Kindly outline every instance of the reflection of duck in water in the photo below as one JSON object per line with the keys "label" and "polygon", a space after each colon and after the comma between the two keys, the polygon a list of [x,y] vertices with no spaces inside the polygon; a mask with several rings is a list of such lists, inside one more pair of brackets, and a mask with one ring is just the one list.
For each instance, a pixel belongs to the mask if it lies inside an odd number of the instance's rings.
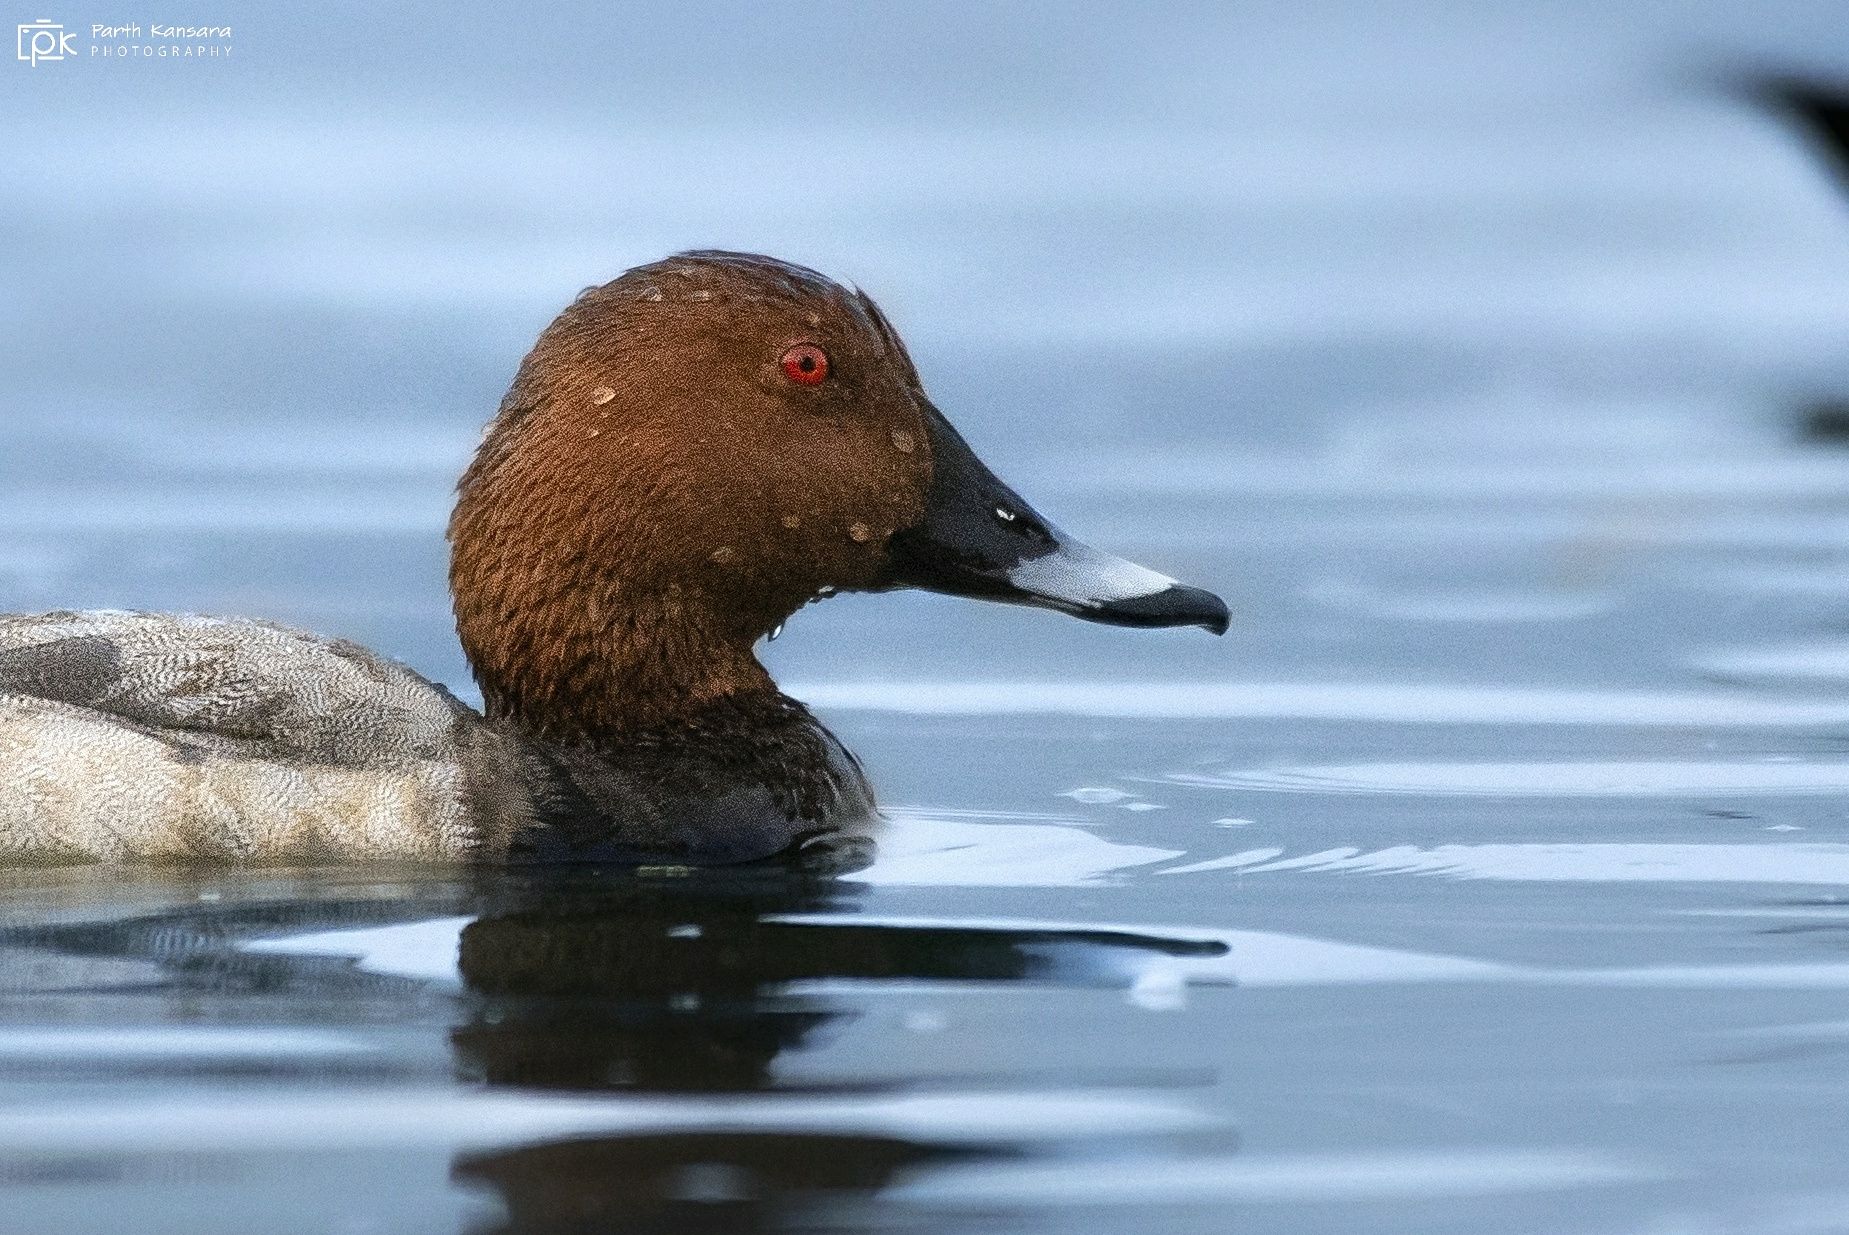
{"label": "reflection of duck in water", "polygon": [[[769,872],[714,873],[697,879],[640,877],[574,892],[540,886],[469,924],[462,933],[458,965],[470,995],[471,1018],[452,1037],[464,1073],[492,1085],[656,1091],[741,1091],[767,1088],[770,1062],[828,1017],[810,1006],[765,1006],[760,997],[790,970],[789,957],[779,967],[777,940],[786,938],[763,914],[825,909],[840,895],[825,884]],[[813,932],[806,942],[828,950]]]}
{"label": "reflection of duck in water", "polygon": [[[498,1232],[777,1230],[873,1226],[886,1188],[973,1155],[1058,1154],[1116,1139],[1142,1144],[1146,1129],[1070,1131],[1061,1113],[1023,1134],[1018,1109],[1050,1091],[1192,1087],[1211,1082],[1222,1061],[1169,1050],[1126,1059],[1119,1041],[1041,1039],[1046,1005],[1028,997],[1000,1001],[1024,1018],[1015,1034],[989,998],[966,1004],[944,982],[1098,989],[1111,1006],[1147,973],[1227,952],[1218,941],[1116,930],[882,924],[852,915],[857,886],[765,868],[728,868],[675,875],[578,870],[394,882],[327,873],[272,884],[225,881],[224,900],[198,898],[195,886],[146,884],[143,909],[120,887],[86,915],[73,895],[47,920],[0,924],[0,955],[15,1016],[53,1009],[61,1023],[93,1026],[273,1023],[374,1041],[379,1050],[176,1060],[188,1078],[147,1092],[168,1096],[227,1079],[226,1109],[263,1101],[256,1076],[335,1093],[397,1077],[414,1093],[459,1096],[512,1098],[489,1108],[528,1110],[511,1089],[547,1091],[530,1108],[582,1108],[585,1129],[539,1144],[520,1113],[506,1128],[454,1126],[470,1150],[452,1160],[456,1180],[497,1194],[508,1217]],[[892,1111],[949,1101],[956,1112],[913,1119]],[[119,1076],[145,1084],[146,1059],[132,1055]],[[85,1055],[86,1084],[113,1076]],[[966,1006],[984,1018],[951,1035]],[[870,1035],[839,1033],[866,1015]],[[450,1049],[430,1052],[428,1033]]]}
{"label": "reflection of duck in water", "polygon": [[[761,914],[822,909],[834,898],[828,889],[796,880],[650,880],[645,877],[580,897],[540,894],[524,907],[503,909],[470,924],[462,934],[458,963],[471,995],[469,1020],[451,1035],[460,1071],[489,1085],[669,1093],[750,1092],[773,1088],[774,1059],[833,1017],[817,1005],[779,1006],[761,998],[778,974],[772,963],[780,933]],[[950,1151],[876,1135],[679,1131],[554,1142],[461,1157],[452,1170],[456,1181],[494,1190],[507,1217],[493,1232],[743,1232],[789,1229],[784,1219],[829,1196],[876,1191],[900,1168]]]}
{"label": "reflection of duck in water", "polygon": [[[788,985],[812,979],[1034,981],[1121,987],[1138,966],[1167,957],[1223,954],[1221,944],[1112,931],[1089,932],[886,926],[843,919],[774,920],[841,908],[852,893],[839,885],[757,871],[708,871],[691,878],[631,878],[535,884],[527,894],[503,895],[463,931],[459,959],[466,990],[464,1022],[451,1034],[460,1072],[487,1085],[665,1095],[841,1092],[840,1085],[779,1079],[776,1063],[849,1010],[826,996],[793,996]],[[509,1214],[497,1232],[808,1230],[823,1215],[842,1216],[905,1170],[973,1154],[1013,1154],[1013,1146],[912,1141],[890,1136],[785,1129],[755,1132],[717,1128],[580,1139],[462,1157],[453,1168],[457,1180],[493,1187]]]}
{"label": "reflection of duck in water", "polygon": [[541,334],[462,480],[449,534],[457,630],[485,700],[483,716],[407,668],[357,646],[255,621],[109,611],[0,617],[0,862],[558,859],[719,863],[755,860],[866,832],[878,822],[871,789],[853,757],[803,706],[780,693],[753,650],[801,606],[837,592],[910,587],[1052,608],[1105,624],[1226,628],[1220,599],[1068,538],[991,473],[928,398],[896,332],[870,298],[809,270],[760,256],[702,251],[642,267],[582,294]]}
{"label": "reflection of duck in water", "polygon": [[893,1229],[859,1208],[903,1173],[930,1165],[1010,1154],[1004,1147],[930,1144],[882,1136],[785,1132],[771,1134],[712,1132],[667,1134],[546,1144],[459,1160],[452,1175],[459,1182],[494,1189],[504,1206],[506,1219],[476,1229],[473,1235],[703,1235],[749,1235],[754,1232]]}
{"label": "reflection of duck in water", "polygon": [[458,963],[470,996],[470,1018],[453,1036],[464,1072],[491,1084],[671,1092],[756,1090],[776,1087],[768,1065],[830,1016],[827,1003],[785,995],[789,984],[814,980],[1042,981],[1068,985],[1127,986],[1138,966],[1163,957],[1221,955],[1225,945],[1116,930],[1079,931],[858,924],[851,918],[794,921],[778,919],[839,908],[850,894],[837,884],[766,871],[714,872],[691,878],[635,877],[574,885],[542,880],[516,898],[496,893],[494,906],[462,931]]}

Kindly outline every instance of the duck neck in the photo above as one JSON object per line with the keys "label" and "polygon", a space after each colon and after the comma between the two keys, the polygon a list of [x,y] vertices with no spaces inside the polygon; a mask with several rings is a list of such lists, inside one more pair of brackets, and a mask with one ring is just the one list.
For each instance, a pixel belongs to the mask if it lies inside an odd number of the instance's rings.
{"label": "duck neck", "polygon": [[856,761],[801,704],[780,694],[744,639],[722,640],[683,613],[676,619],[633,603],[621,622],[592,633],[591,626],[511,620],[485,633],[461,623],[491,721],[512,733],[522,750],[539,831],[515,842],[514,852],[544,859],[747,861],[782,853],[812,835],[867,828],[878,818],[870,786]]}
{"label": "duck neck", "polygon": [[730,724],[719,719],[778,714],[790,705],[754,655],[749,635],[727,629],[687,604],[685,597],[669,595],[651,603],[629,597],[617,614],[562,605],[513,616],[488,638],[465,639],[489,716],[551,743],[614,752],[654,738],[672,738]]}

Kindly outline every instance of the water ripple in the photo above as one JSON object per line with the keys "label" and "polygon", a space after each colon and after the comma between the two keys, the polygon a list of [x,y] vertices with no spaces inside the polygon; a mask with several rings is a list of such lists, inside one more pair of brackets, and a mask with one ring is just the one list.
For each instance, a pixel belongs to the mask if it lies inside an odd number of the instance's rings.
{"label": "water ripple", "polygon": [[1114,719],[1253,720],[1289,719],[1425,725],[1439,724],[1725,728],[1778,728],[1849,724],[1849,700],[1838,698],[1770,698],[1737,691],[1660,691],[1395,683],[1096,680],[881,680],[814,682],[791,685],[790,693],[818,708],[923,715],[1050,715]]}
{"label": "water ripple", "polygon": [[1339,847],[1282,859],[1278,849],[1257,849],[1165,869],[1158,873],[1171,876],[1233,869],[1251,875],[1287,871],[1439,875],[1467,879],[1545,882],[1680,882],[1849,885],[1849,844],[1508,843],[1486,844],[1450,844],[1427,847],[1401,845],[1365,852],[1353,847]]}
{"label": "water ripple", "polygon": [[1741,761],[1668,761],[1388,762],[1336,765],[1305,765],[1243,770],[1221,774],[1175,773],[1164,778],[1167,782],[1195,787],[1282,792],[1441,796],[1659,798],[1735,796],[1816,796],[1849,793],[1849,762]]}

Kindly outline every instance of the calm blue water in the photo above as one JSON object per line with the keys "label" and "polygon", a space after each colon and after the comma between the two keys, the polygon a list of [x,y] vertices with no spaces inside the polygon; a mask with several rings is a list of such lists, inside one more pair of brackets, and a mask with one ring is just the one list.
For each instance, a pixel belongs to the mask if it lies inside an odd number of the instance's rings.
{"label": "calm blue water", "polygon": [[[237,7],[232,61],[0,64],[0,609],[124,605],[264,615],[358,638],[462,687],[443,586],[442,526],[452,482],[532,335],[583,285],[684,246],[759,248],[853,279],[883,300],[938,401],[1003,475],[1076,534],[1228,595],[1233,632],[1129,632],[929,596],[848,597],[802,612],[765,658],[863,756],[898,820],[879,866],[822,887],[669,872],[534,879],[405,871],[0,873],[0,1230],[25,1232],[1172,1231],[1811,1235],[1849,1228],[1849,453],[1796,432],[1804,407],[1849,392],[1849,207],[1796,136],[1716,88],[1743,64],[1849,71],[1849,25],[1836,5],[1345,9],[1258,5],[1002,12],[1010,6],[715,6],[512,18],[478,5],[439,18],[343,5]],[[134,19],[51,7],[49,20]]]}

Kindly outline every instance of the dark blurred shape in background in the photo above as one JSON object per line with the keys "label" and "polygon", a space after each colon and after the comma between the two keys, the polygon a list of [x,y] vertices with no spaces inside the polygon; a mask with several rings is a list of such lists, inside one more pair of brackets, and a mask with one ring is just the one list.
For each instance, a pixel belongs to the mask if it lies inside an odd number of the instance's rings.
{"label": "dark blurred shape in background", "polygon": [[1790,76],[1771,75],[1753,84],[1753,93],[1794,120],[1831,166],[1845,191],[1849,191],[1849,85],[1830,83]]}

